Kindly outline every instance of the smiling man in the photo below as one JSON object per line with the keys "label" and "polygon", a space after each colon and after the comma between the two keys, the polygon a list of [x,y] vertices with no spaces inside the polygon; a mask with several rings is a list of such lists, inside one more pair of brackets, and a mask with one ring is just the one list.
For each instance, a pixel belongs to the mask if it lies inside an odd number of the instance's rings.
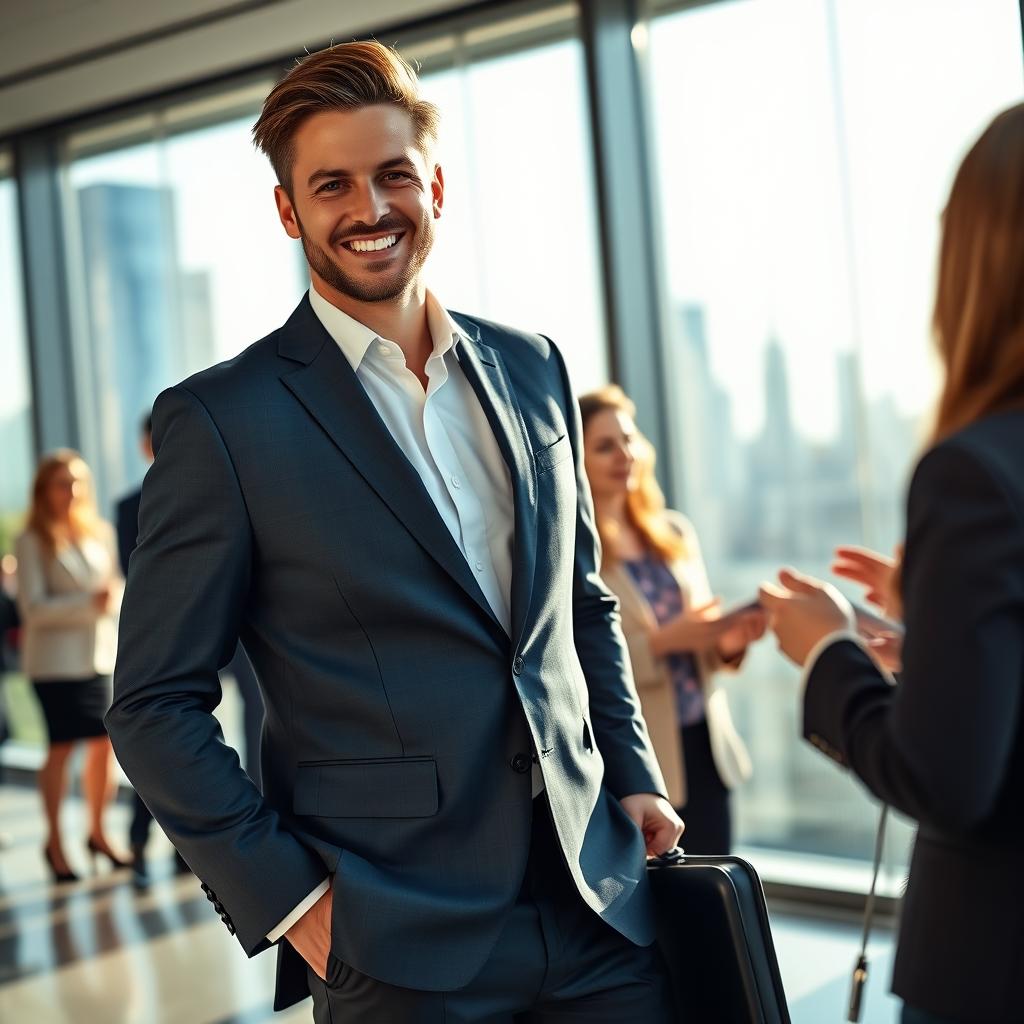
{"label": "smiling man", "polygon": [[[318,1022],[661,1022],[670,1018],[645,875],[645,855],[673,847],[680,832],[639,711],[613,599],[600,582],[591,502],[583,477],[578,413],[561,356],[550,340],[446,310],[422,279],[444,202],[444,177],[433,157],[438,111],[420,98],[415,74],[396,53],[376,43],[351,43],[308,56],[271,92],[253,134],[278,174],[277,207],[284,229],[303,244],[313,286],[286,324],[232,360],[192,377],[159,397],[154,413],[155,462],[144,484],[139,545],[131,561],[109,730],[122,765],[249,956],[279,942],[277,1009],[312,992]],[[217,674],[241,637],[258,674],[267,709],[260,794],[225,744],[212,712],[221,697]]]}

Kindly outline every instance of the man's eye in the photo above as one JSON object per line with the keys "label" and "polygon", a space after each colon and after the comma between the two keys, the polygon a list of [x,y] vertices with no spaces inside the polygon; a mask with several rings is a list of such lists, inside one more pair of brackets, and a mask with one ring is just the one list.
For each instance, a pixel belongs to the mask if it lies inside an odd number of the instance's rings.
{"label": "man's eye", "polygon": [[394,172],[389,172],[384,175],[384,179],[390,181],[403,180],[409,177],[405,172],[393,171]]}
{"label": "man's eye", "polygon": [[340,183],[337,181],[331,181],[323,184],[318,190],[318,192],[335,191],[340,187]]}

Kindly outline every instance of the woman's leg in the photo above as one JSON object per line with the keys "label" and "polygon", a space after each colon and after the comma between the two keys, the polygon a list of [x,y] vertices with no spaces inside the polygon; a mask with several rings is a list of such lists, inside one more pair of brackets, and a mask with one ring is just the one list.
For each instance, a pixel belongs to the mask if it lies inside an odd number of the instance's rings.
{"label": "woman's leg", "polygon": [[89,815],[89,838],[101,849],[107,852],[111,849],[104,832],[103,823],[103,813],[114,792],[112,766],[112,749],[109,738],[105,735],[92,738],[87,741],[86,753],[82,784]]}
{"label": "woman's leg", "polygon": [[38,775],[38,782],[47,822],[48,832],[46,845],[55,870],[66,873],[69,869],[63,849],[59,822],[61,803],[66,790],[67,774],[67,761],[73,749],[73,742],[50,743],[46,759]]}

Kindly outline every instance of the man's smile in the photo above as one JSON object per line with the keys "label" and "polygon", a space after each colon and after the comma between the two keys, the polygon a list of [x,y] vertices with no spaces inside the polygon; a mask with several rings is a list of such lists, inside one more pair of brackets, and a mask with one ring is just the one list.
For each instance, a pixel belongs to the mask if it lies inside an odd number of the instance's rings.
{"label": "man's smile", "polygon": [[365,256],[371,256],[394,249],[405,235],[403,231],[346,239],[340,243],[341,247],[355,254]]}

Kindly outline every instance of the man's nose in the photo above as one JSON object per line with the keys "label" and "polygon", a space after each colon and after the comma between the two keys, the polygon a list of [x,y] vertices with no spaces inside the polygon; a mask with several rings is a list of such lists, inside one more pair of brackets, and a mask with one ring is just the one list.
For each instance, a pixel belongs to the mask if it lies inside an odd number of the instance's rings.
{"label": "man's nose", "polygon": [[389,211],[385,193],[376,184],[372,183],[358,190],[356,194],[356,200],[349,212],[352,220],[362,222],[370,226],[374,225]]}

